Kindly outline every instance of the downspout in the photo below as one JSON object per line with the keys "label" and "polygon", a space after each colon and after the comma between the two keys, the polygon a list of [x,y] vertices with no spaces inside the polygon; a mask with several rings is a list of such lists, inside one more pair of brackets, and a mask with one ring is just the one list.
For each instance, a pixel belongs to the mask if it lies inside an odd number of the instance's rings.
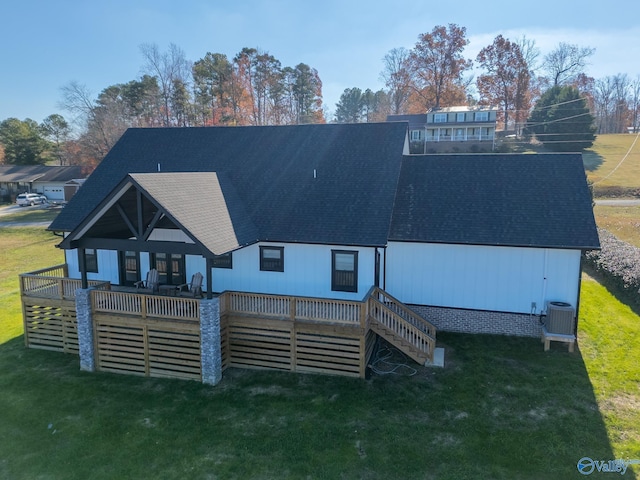
{"label": "downspout", "polygon": [[382,288],[385,292],[386,290],[386,285],[387,267],[386,269],[387,263],[387,246],[385,245],[383,249],[383,284]]}
{"label": "downspout", "polygon": [[586,251],[582,250],[580,255],[580,259],[578,277],[578,288],[576,302],[575,315],[574,334],[577,340],[578,329],[578,325],[579,313],[581,297],[581,290],[583,267],[583,263],[585,252]]}

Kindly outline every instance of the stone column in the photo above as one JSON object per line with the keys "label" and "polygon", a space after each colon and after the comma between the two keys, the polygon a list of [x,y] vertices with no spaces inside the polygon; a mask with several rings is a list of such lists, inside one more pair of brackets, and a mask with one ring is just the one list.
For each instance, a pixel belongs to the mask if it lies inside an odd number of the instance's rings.
{"label": "stone column", "polygon": [[222,378],[222,362],[221,345],[220,322],[220,309],[218,297],[211,299],[200,300],[201,347],[201,358],[202,382],[211,385],[215,385],[219,383]]}
{"label": "stone column", "polygon": [[94,332],[93,327],[91,301],[90,289],[77,289],[75,293],[76,297],[76,305],[77,327],[79,348],[80,366],[80,370],[92,372],[95,371]]}

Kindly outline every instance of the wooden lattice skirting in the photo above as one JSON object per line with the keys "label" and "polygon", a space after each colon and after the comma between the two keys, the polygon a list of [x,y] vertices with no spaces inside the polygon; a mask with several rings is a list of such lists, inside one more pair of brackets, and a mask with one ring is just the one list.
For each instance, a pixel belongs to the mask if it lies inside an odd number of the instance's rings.
{"label": "wooden lattice skirting", "polygon": [[71,300],[64,300],[40,298],[31,298],[25,297],[22,302],[23,312],[25,345],[30,348],[43,349],[68,353],[79,354],[75,302]]}

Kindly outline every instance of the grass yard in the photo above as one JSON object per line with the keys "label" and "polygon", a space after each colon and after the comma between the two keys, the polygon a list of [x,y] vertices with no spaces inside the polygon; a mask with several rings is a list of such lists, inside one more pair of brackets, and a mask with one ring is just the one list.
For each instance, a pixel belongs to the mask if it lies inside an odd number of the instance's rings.
{"label": "grass yard", "polygon": [[36,206],[34,207],[25,207],[13,213],[7,214],[0,216],[0,222],[40,222],[51,221],[56,217],[59,212],[59,210],[55,208],[49,208]]}
{"label": "grass yard", "polygon": [[613,206],[595,205],[594,212],[598,226],[607,230],[620,239],[635,246],[640,248],[640,206]]}
{"label": "grass yard", "polygon": [[[61,241],[60,237],[56,237],[50,232],[45,231],[43,227],[32,228],[18,227],[6,227],[0,226],[0,305],[0,343],[22,334],[23,329],[21,319],[22,314],[19,291],[18,274],[58,264],[64,263],[64,253],[54,247]],[[24,218],[19,221],[35,221],[33,215],[40,215],[34,210],[29,217]],[[8,220],[9,215],[0,217],[0,222],[17,220]]]}
{"label": "grass yard", "polygon": [[608,134],[606,135],[598,135],[592,148],[585,151],[583,157],[588,180],[594,183],[594,194],[599,197],[610,196],[640,195],[640,138],[636,142],[637,136],[628,134]]}
{"label": "grass yard", "polygon": [[[63,255],[52,247],[59,239],[39,229],[1,228],[3,310],[0,319],[0,478],[5,479],[298,479],[302,478],[343,479],[509,479],[582,478],[575,465],[585,455],[596,460],[640,459],[640,323],[638,317],[589,277],[584,279],[580,328],[580,349],[569,355],[564,345],[554,344],[546,354],[537,339],[444,334],[437,336],[447,353],[445,370],[417,368],[416,376],[374,375],[368,380],[257,371],[228,370],[219,386],[210,387],[194,382],[79,372],[77,356],[24,349],[16,274],[61,262]],[[636,467],[623,478],[634,478],[640,470]]]}

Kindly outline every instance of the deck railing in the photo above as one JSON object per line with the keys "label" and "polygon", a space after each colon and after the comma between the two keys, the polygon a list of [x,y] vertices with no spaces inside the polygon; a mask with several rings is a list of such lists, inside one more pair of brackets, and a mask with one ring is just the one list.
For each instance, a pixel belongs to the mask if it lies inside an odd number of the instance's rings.
{"label": "deck railing", "polygon": [[[74,300],[76,290],[82,287],[81,280],[66,277],[67,265],[59,265],[50,268],[19,275],[20,287],[21,296],[55,299]],[[104,290],[110,289],[110,283],[100,280],[89,280],[88,285],[93,288]]]}
{"label": "deck railing", "polygon": [[407,307],[401,302],[380,288],[374,287],[371,292],[370,296],[386,306],[386,307],[423,332],[431,337],[436,338],[436,330],[435,326],[423,318]]}
{"label": "deck railing", "polygon": [[374,321],[417,350],[416,360],[423,358],[428,361],[433,362],[436,343],[436,327],[405,306],[396,299],[381,289],[374,287],[368,299],[368,312]]}
{"label": "deck railing", "polygon": [[330,299],[260,294],[228,291],[220,295],[220,307],[222,313],[257,316],[271,318],[298,320],[307,320],[354,325],[363,325],[366,317],[366,304],[362,302]]}
{"label": "deck railing", "polygon": [[200,316],[199,301],[195,299],[121,292],[100,290],[95,290],[91,292],[94,311],[113,314],[138,315],[144,318],[151,317],[163,319],[169,319],[191,321],[199,321]]}

